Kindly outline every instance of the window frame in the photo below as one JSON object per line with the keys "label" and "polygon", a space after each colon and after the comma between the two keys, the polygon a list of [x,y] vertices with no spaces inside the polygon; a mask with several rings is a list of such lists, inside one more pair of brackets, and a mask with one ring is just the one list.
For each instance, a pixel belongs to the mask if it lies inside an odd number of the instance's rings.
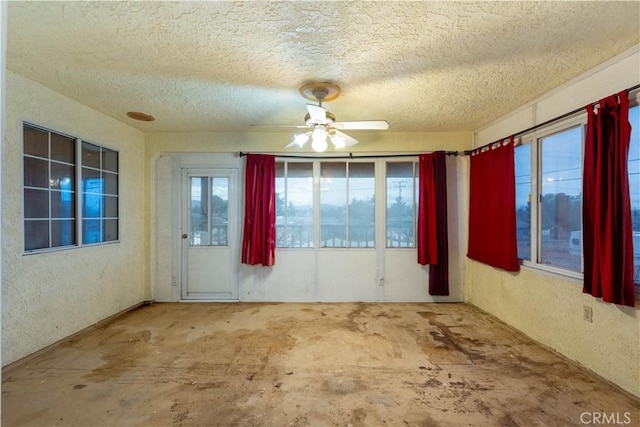
{"label": "window frame", "polygon": [[[385,249],[396,251],[401,250],[417,250],[417,242],[418,204],[420,175],[419,172],[419,156],[407,156],[406,158],[400,159],[386,159],[384,162],[384,203],[384,221]],[[388,205],[387,207],[389,187],[388,186],[388,165],[391,163],[410,163],[412,166],[412,170],[413,176],[411,177],[412,183],[412,223],[413,241],[411,246],[389,246],[388,229]]]}
{"label": "window frame", "polygon": [[[22,255],[31,255],[82,248],[116,243],[120,243],[121,229],[121,220],[120,202],[121,182],[120,178],[121,170],[121,164],[120,151],[105,144],[100,144],[63,132],[25,120],[22,121],[21,132],[22,149],[21,154],[21,191]],[[75,169],[74,174],[75,183],[71,191],[75,196],[74,210],[75,218],[75,242],[69,245],[31,249],[26,249],[27,240],[25,222],[25,198],[24,194],[25,186],[24,177],[25,169],[24,160],[25,156],[34,157],[30,155],[25,155],[24,145],[25,131],[26,126],[49,134],[55,134],[74,140]],[[117,156],[117,171],[110,173],[115,173],[117,177],[116,191],[114,195],[117,199],[116,214],[115,220],[117,221],[117,238],[113,240],[84,243],[83,225],[84,215],[83,210],[84,198],[82,184],[82,170],[84,166],[82,159],[82,143],[87,143],[103,149],[115,152]],[[49,225],[49,242],[51,242],[51,229]],[[51,194],[51,187],[46,190]],[[49,220],[51,220],[51,212],[49,212]]]}
{"label": "window frame", "polygon": [[[542,178],[542,140],[577,127],[581,127],[581,144],[583,149],[587,115],[585,111],[571,118],[535,130],[519,136],[518,145],[530,144],[531,154],[531,188],[530,192],[531,198],[530,240],[531,248],[531,260],[519,258],[521,265],[531,268],[573,279],[583,280],[583,273],[548,264],[543,264],[541,260],[542,218]],[[581,165],[583,164],[584,148],[581,154]],[[583,258],[581,254],[581,270],[583,270]]]}
{"label": "window frame", "polygon": [[[587,120],[586,112],[581,112],[574,116],[523,134],[518,137],[518,146],[530,144],[531,156],[531,162],[530,166],[531,172],[531,207],[530,230],[531,260],[519,258],[521,265],[527,268],[582,283],[584,278],[584,263],[583,250],[581,246],[581,271],[578,272],[560,267],[541,263],[541,223],[542,219],[541,210],[542,178],[541,180],[542,168],[541,162],[542,158],[542,139],[577,127],[581,127],[582,139],[581,165],[584,166],[584,148]],[[640,108],[640,91],[636,96],[630,97],[630,108]],[[640,297],[640,283],[634,283],[636,295]]]}

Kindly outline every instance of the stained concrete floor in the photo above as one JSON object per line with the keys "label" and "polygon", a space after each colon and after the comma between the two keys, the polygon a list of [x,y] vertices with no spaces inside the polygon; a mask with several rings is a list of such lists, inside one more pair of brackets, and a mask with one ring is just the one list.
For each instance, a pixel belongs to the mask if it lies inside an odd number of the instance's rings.
{"label": "stained concrete floor", "polygon": [[168,303],[143,306],[86,335],[79,337],[4,373],[2,388],[2,426],[543,426],[584,425],[584,421],[593,421],[592,413],[618,413],[620,422],[631,420],[627,425],[640,425],[640,400],[622,391],[584,369],[546,349],[492,317],[464,304],[258,304]]}

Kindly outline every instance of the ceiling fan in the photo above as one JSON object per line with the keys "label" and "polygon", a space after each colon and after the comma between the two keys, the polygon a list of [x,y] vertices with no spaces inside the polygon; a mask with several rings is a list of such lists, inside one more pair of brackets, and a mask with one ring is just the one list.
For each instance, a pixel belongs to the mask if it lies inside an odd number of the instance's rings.
{"label": "ceiling fan", "polygon": [[305,99],[317,101],[319,105],[307,104],[308,112],[304,119],[306,126],[295,126],[299,127],[307,127],[311,129],[304,133],[295,135],[293,140],[285,148],[302,147],[310,140],[312,149],[317,152],[324,152],[328,147],[328,139],[332,143],[336,150],[355,145],[359,141],[340,130],[386,130],[389,126],[388,122],[384,120],[338,122],[333,114],[322,106],[322,102],[335,100],[341,93],[340,87],[334,83],[326,82],[314,82],[303,85],[300,89],[300,93]]}

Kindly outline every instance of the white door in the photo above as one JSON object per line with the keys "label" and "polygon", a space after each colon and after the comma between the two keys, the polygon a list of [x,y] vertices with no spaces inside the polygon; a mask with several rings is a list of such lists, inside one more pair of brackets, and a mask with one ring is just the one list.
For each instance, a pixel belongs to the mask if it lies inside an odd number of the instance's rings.
{"label": "white door", "polygon": [[182,169],[182,229],[181,296],[183,300],[238,300],[238,267],[240,248],[238,204],[238,169]]}

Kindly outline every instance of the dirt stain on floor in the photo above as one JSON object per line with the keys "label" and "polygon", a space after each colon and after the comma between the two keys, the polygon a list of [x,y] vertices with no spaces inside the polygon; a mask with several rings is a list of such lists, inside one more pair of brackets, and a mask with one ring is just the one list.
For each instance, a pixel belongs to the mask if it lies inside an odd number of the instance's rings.
{"label": "dirt stain on floor", "polygon": [[579,425],[581,412],[601,410],[627,412],[640,421],[640,401],[556,354],[547,351],[513,329],[464,304],[241,304],[156,304],[136,310],[87,336],[81,337],[3,375],[2,425],[21,426],[63,425],[202,426],[438,426]]}

